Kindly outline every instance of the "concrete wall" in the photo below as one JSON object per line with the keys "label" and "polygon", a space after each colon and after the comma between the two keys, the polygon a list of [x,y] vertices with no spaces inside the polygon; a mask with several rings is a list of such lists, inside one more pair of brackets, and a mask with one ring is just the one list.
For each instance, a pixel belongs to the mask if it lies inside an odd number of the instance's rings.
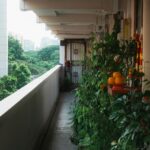
{"label": "concrete wall", "polygon": [[150,81],[150,18],[149,20],[150,16],[150,0],[143,0],[143,53],[144,67],[144,71],[147,79],[148,78]]}
{"label": "concrete wall", "polygon": [[7,74],[8,72],[8,49],[7,34],[7,14],[6,11],[7,13],[6,9],[7,11],[6,6],[6,0],[0,0],[0,77]]}
{"label": "concrete wall", "polygon": [[50,116],[51,116],[59,94],[59,80],[60,68],[62,68],[58,65],[40,77],[36,79],[30,83],[2,101],[0,103],[0,149],[3,150],[31,150],[35,149],[37,150],[39,148],[35,148],[35,146],[46,129],[47,129],[48,125]]}

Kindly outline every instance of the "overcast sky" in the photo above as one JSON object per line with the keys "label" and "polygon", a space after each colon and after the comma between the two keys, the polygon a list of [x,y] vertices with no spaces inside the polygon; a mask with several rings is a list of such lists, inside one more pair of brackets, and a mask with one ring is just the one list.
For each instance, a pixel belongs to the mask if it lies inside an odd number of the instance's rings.
{"label": "overcast sky", "polygon": [[47,36],[51,38],[55,39],[55,36],[50,33],[52,32],[45,30],[45,26],[44,24],[40,24],[36,23],[36,15],[31,11],[25,11],[25,12],[20,10],[19,3],[20,0],[7,0],[7,18],[8,32],[11,32],[16,34],[20,36],[23,36],[23,38],[28,39],[34,41],[36,44],[40,42],[41,37]]}

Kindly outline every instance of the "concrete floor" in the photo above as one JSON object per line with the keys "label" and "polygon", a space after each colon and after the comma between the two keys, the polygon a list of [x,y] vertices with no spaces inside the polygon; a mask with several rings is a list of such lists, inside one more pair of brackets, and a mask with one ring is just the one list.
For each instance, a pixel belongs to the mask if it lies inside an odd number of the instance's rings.
{"label": "concrete floor", "polygon": [[61,92],[60,97],[55,115],[54,115],[51,127],[50,127],[46,138],[42,149],[40,150],[77,150],[77,147],[71,143],[70,138],[72,134],[71,123],[71,121],[72,113],[71,113],[73,101],[74,99],[74,92],[65,92],[67,93],[62,93]]}

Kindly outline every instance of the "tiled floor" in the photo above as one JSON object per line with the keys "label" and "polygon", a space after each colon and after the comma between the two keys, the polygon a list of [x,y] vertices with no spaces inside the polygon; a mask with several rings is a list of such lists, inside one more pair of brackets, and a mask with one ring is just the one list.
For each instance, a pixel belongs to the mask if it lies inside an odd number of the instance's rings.
{"label": "tiled floor", "polygon": [[53,120],[52,125],[49,131],[43,146],[42,150],[77,150],[77,147],[71,143],[70,138],[72,133],[71,126],[71,121],[72,113],[71,113],[73,101],[74,99],[74,92],[65,92],[67,93],[63,93],[60,95],[60,99],[58,105],[56,109],[57,109]]}

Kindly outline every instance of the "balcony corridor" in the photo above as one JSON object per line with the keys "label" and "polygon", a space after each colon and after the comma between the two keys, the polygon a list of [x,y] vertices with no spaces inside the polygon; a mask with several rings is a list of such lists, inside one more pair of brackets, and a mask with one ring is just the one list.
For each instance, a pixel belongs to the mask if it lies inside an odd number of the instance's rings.
{"label": "balcony corridor", "polygon": [[43,145],[41,150],[76,150],[77,148],[76,146],[71,143],[70,139],[71,133],[72,135],[71,124],[71,120],[70,120],[72,116],[71,109],[72,111],[72,106],[74,99],[74,92],[66,92],[60,94],[60,97],[56,111],[53,117],[52,122],[49,128],[49,130]]}

